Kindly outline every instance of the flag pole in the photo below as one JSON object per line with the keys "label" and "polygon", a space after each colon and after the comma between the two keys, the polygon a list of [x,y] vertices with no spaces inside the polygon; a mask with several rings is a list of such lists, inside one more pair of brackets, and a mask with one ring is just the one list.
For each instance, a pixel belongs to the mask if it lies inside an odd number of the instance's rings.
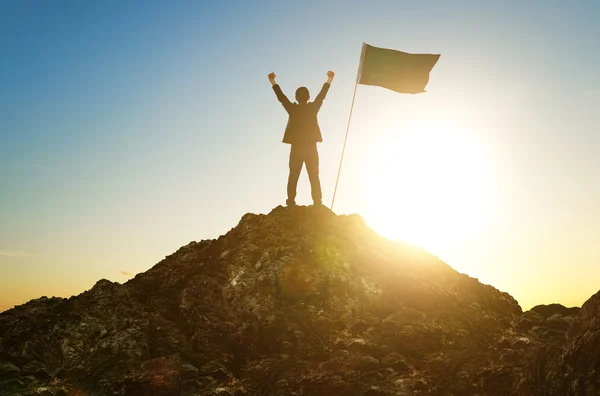
{"label": "flag pole", "polygon": [[337,175],[334,191],[331,207],[330,209],[333,211],[333,207],[335,200],[337,188],[341,171],[342,164],[347,140],[351,121],[352,114],[356,93],[358,83],[358,79],[355,85],[353,97],[347,126],[341,157]]}
{"label": "flag pole", "polygon": [[333,195],[332,202],[330,209],[333,211],[333,208],[340,176],[344,154],[349,132],[354,104],[357,90],[357,88],[361,73],[363,57],[364,57],[366,43],[363,43],[359,64],[355,86],[349,116],[343,147],[339,166]]}

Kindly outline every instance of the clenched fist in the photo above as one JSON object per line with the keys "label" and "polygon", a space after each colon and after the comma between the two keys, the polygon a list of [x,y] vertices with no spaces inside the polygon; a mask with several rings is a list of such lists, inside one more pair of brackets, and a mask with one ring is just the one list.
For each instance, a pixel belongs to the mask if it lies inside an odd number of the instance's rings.
{"label": "clenched fist", "polygon": [[268,76],[269,80],[274,80],[276,78],[276,74],[273,72],[271,72]]}
{"label": "clenched fist", "polygon": [[333,79],[335,75],[336,74],[332,71],[328,71],[327,74],[328,78]]}

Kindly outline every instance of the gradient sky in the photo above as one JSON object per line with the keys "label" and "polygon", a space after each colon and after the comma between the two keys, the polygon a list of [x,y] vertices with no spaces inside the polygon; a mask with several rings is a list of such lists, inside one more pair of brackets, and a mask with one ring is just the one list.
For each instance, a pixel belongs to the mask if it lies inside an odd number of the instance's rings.
{"label": "gradient sky", "polygon": [[[580,305],[600,288],[600,75],[599,71],[600,4],[596,1],[467,1],[223,2],[181,1],[84,2],[79,1],[6,1],[0,4],[0,311],[43,295],[68,296],[82,292],[102,278],[123,282],[191,241],[218,237],[237,224],[244,212],[264,213],[285,201],[288,147],[280,143],[287,116],[274,97],[266,75],[275,70],[280,84],[290,97],[297,86],[305,85],[315,94],[326,79],[326,70],[336,70],[336,78],[319,116],[325,140],[320,146],[321,172],[325,204],[331,201],[362,42],[405,51],[443,54],[433,71],[427,93],[415,96],[397,94],[380,88],[359,86],[335,211],[339,213],[359,213],[377,230],[376,208],[388,210],[386,231],[394,238],[392,224],[426,225],[423,246],[457,269],[513,295],[525,309],[544,302]],[[394,153],[396,134],[401,139],[414,126],[436,121],[445,139],[461,138],[475,143],[486,164],[486,218],[462,238],[452,238],[454,228],[463,229],[462,220],[480,218],[465,205],[451,221],[408,222],[393,207],[403,205],[402,196],[411,196],[396,175],[405,171],[392,163],[377,167],[381,141]],[[431,149],[416,153],[437,167],[440,153],[452,164],[452,154],[433,139]],[[468,189],[436,186],[439,203],[451,196],[469,202]],[[306,173],[302,173],[298,203],[311,203]],[[392,194],[368,186],[394,186]],[[436,236],[428,247],[427,231]]]}

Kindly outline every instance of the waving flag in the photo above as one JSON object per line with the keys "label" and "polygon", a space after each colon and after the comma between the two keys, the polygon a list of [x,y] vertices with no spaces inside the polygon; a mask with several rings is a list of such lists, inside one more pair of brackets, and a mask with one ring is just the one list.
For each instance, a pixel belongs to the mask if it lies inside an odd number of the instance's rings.
{"label": "waving flag", "polygon": [[406,93],[413,94],[425,92],[425,88],[429,80],[429,74],[441,55],[435,54],[412,54],[400,51],[375,47],[364,43],[363,44],[358,76],[358,84],[366,85],[379,86],[400,93]]}
{"label": "waving flag", "polygon": [[357,88],[359,84],[383,87],[396,92],[414,94],[426,92],[425,88],[429,80],[429,74],[439,58],[440,54],[411,54],[400,51],[375,47],[363,43],[359,66],[345,137],[332,200],[331,209],[333,210],[347,140],[353,111]]}

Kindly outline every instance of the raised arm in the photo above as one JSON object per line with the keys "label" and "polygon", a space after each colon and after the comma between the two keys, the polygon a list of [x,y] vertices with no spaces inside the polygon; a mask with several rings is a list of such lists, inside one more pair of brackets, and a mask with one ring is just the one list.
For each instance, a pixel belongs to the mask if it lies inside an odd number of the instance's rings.
{"label": "raised arm", "polygon": [[332,81],[333,81],[335,74],[333,71],[328,71],[327,74],[328,78],[326,82],[324,84],[321,90],[317,96],[314,102],[317,107],[317,110],[320,109],[329,89]]}
{"label": "raised arm", "polygon": [[270,83],[271,81],[272,87],[278,99],[281,103],[287,112],[289,113],[292,106],[291,102],[289,100],[286,96],[282,91],[279,85],[278,85],[275,80],[276,76],[273,72],[268,75],[268,76]]}

